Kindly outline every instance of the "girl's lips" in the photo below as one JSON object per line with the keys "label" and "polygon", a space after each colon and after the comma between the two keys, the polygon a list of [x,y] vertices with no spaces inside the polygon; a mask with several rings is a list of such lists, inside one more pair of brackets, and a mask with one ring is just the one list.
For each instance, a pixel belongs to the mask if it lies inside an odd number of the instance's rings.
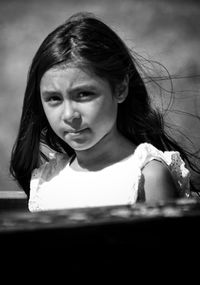
{"label": "girl's lips", "polygon": [[70,133],[78,133],[84,131],[86,129],[81,129],[79,130],[72,130],[68,132]]}
{"label": "girl's lips", "polygon": [[85,129],[77,130],[70,130],[65,133],[67,133],[71,135],[79,135],[86,131],[87,129],[86,127]]}

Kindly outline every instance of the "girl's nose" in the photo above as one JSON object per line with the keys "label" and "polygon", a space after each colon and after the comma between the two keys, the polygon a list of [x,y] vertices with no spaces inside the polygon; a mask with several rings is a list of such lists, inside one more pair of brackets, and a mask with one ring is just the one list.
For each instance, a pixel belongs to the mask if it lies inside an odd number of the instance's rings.
{"label": "girl's nose", "polygon": [[68,102],[64,104],[64,106],[62,114],[62,118],[65,122],[69,122],[70,123],[75,119],[80,119],[81,116],[79,111],[77,110],[73,104],[73,103]]}

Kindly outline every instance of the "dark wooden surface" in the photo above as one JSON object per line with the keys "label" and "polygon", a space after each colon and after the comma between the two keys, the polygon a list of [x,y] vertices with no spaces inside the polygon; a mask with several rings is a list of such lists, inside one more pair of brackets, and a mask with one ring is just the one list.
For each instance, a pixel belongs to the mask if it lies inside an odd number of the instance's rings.
{"label": "dark wooden surface", "polygon": [[[137,269],[138,274],[152,267],[153,270],[164,264],[174,271],[185,266],[194,273],[194,260],[200,256],[200,250],[199,246],[200,236],[200,202],[195,199],[180,199],[170,203],[151,205],[140,204],[133,206],[124,206],[102,207],[67,210],[61,210],[31,213],[24,209],[12,210],[5,210],[0,213],[0,234],[1,256],[1,266],[7,264],[11,264],[21,268],[38,266],[39,268],[46,266],[49,268],[54,264],[54,268],[57,272],[63,266],[72,272],[86,273],[88,269],[95,271],[111,271],[116,273],[119,271],[124,273],[133,269]],[[60,261],[64,259],[64,263]]]}
{"label": "dark wooden surface", "polygon": [[0,216],[2,212],[15,211],[21,211],[28,212],[27,205],[27,198],[24,192],[22,191],[0,191]]}
{"label": "dark wooden surface", "polygon": [[73,244],[74,246],[83,245],[122,245],[133,245],[134,248],[137,243],[137,249],[165,247],[184,247],[189,240],[194,240],[200,238],[199,225],[200,227],[200,203],[195,199],[186,200],[182,199],[170,203],[151,205],[140,204],[133,206],[121,206],[101,207],[65,210],[46,211],[35,213],[28,212],[27,209],[14,209],[2,211],[0,217],[0,242],[4,242],[4,246],[8,250],[20,244],[24,246],[30,244],[32,248],[36,248],[40,247],[45,248],[70,248]]}

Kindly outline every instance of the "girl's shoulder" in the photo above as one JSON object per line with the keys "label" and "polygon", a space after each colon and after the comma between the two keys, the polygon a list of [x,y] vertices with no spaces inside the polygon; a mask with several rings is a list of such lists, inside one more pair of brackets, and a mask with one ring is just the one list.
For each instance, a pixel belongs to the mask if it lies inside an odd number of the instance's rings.
{"label": "girl's shoulder", "polygon": [[135,155],[140,163],[142,168],[149,162],[152,160],[157,159],[161,161],[162,161],[169,166],[171,170],[179,172],[180,174],[187,175],[189,171],[188,170],[185,165],[185,163],[181,157],[180,153],[177,151],[162,151],[156,148],[156,147],[149,143],[141,143],[135,150]]}
{"label": "girl's shoulder", "polygon": [[69,161],[71,159],[66,154],[56,153],[51,153],[51,151],[48,155],[48,161],[42,163],[39,168],[34,169],[32,172],[30,183],[30,196],[29,200],[28,207],[31,212],[40,210],[40,205],[39,207],[40,202],[40,198],[39,191],[40,187],[58,175],[62,171]]}
{"label": "girl's shoulder", "polygon": [[43,182],[48,181],[58,174],[66,165],[69,162],[70,158],[67,154],[57,153],[50,152],[48,155],[48,161],[43,162],[40,166],[32,171],[31,179],[31,183],[34,180],[39,180]]}
{"label": "girl's shoulder", "polygon": [[136,147],[135,151],[135,155],[141,165],[141,167],[144,167],[146,164],[147,163],[154,159],[157,159],[163,161],[169,166],[176,166],[178,170],[179,166],[184,172],[184,169],[187,173],[187,171],[185,168],[185,164],[181,157],[179,152],[177,151],[162,151],[156,148],[156,147],[149,143],[141,143],[140,145]]}
{"label": "girl's shoulder", "polygon": [[166,165],[174,178],[174,179],[178,184],[183,193],[184,196],[189,196],[190,190],[190,172],[187,168],[179,152],[177,151],[162,151],[156,148],[156,147],[149,143],[142,143],[136,148],[135,152],[135,156],[141,170],[150,162],[154,160],[156,160],[160,161]]}

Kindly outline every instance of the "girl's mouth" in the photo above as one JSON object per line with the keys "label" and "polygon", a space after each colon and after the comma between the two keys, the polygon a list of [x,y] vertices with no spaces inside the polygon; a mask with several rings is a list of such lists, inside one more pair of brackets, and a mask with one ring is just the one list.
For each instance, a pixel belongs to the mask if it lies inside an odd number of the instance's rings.
{"label": "girl's mouth", "polygon": [[83,133],[88,129],[86,127],[85,129],[75,130],[73,130],[67,131],[67,133],[73,136],[77,136],[82,134]]}

